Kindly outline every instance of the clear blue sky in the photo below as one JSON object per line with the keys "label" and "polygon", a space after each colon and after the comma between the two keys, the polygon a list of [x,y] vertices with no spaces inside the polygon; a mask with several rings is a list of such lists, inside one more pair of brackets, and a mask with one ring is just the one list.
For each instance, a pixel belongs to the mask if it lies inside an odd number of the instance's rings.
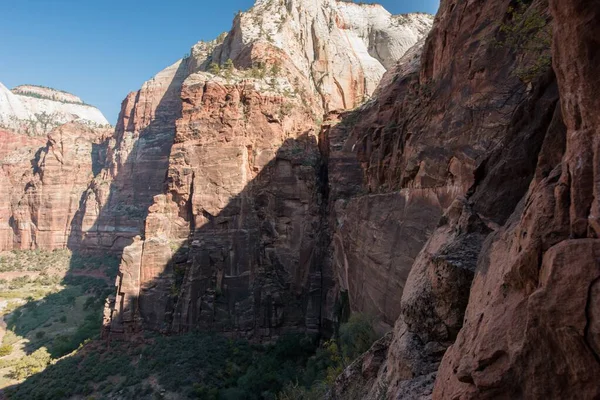
{"label": "clear blue sky", "polygon": [[[0,81],[10,88],[22,84],[36,84],[62,89],[80,96],[83,100],[100,108],[112,124],[116,122],[122,99],[131,91],[137,90],[143,82],[184,55],[194,43],[200,40],[211,40],[221,32],[229,30],[235,12],[250,8],[255,0],[4,0],[0,0]],[[415,11],[436,12],[440,0],[383,0],[378,2],[395,14]]]}

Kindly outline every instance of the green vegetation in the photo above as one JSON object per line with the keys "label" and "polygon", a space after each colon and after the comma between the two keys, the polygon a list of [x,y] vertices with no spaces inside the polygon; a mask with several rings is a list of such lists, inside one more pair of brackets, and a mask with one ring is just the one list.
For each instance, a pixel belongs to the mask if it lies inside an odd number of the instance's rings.
{"label": "green vegetation", "polygon": [[118,258],[108,255],[73,254],[67,250],[47,251],[9,251],[0,255],[0,301],[4,299],[3,316],[7,328],[0,346],[0,388],[13,384],[33,374],[40,372],[57,359],[74,351],[87,341],[98,336],[101,329],[103,308],[106,296],[114,290],[112,283],[118,267]]}
{"label": "green vegetation", "polygon": [[[303,335],[290,335],[282,337],[273,345],[255,345],[243,340],[230,340],[221,335],[202,333],[192,333],[171,337],[156,335],[147,335],[142,343],[93,341],[88,343],[73,354],[50,364],[43,372],[32,376],[16,387],[6,390],[11,399],[61,399],[79,395],[101,398],[114,397],[124,399],[169,397],[176,394],[177,398],[258,400],[321,399],[338,374],[351,362],[350,357],[371,345],[364,339],[375,340],[369,317],[357,316],[342,326],[343,338],[338,342],[331,340],[320,345],[315,337]],[[28,358],[23,364],[27,366],[19,369],[30,373],[33,360]],[[39,363],[49,360],[38,355]],[[358,342],[352,340],[356,335]]]}
{"label": "green vegetation", "polygon": [[[351,315],[347,323],[341,324],[334,339],[323,342],[316,337],[304,335],[288,335],[269,345],[256,345],[244,340],[233,340],[220,335],[194,332],[179,336],[148,335],[135,342],[110,342],[99,340],[105,297],[114,290],[112,283],[117,262],[109,256],[73,254],[61,251],[55,252],[29,251],[3,254],[5,273],[22,273],[27,275],[9,276],[0,281],[0,290],[5,298],[13,299],[5,303],[4,316],[7,328],[0,347],[0,384],[10,399],[63,399],[81,395],[87,398],[116,398],[123,399],[156,398],[239,399],[255,400],[321,399],[343,369],[370,346],[377,338],[372,327],[373,320],[363,315]],[[103,279],[98,268],[109,271],[107,279]]]}
{"label": "green vegetation", "polygon": [[552,64],[551,52],[552,34],[552,29],[549,18],[541,13],[538,9],[533,6],[531,1],[517,0],[514,6],[510,6],[507,13],[507,21],[500,26],[501,39],[498,41],[498,45],[511,48],[519,54],[525,54],[525,59],[523,65],[514,72],[523,82],[528,83],[551,68]]}
{"label": "green vegetation", "polygon": [[15,364],[11,373],[12,379],[21,380],[42,371],[50,364],[51,360],[50,354],[46,350],[45,348],[40,348],[31,354],[21,358]]}
{"label": "green vegetation", "polygon": [[3,357],[12,353],[14,349],[12,345],[10,344],[4,344],[0,345],[0,357]]}

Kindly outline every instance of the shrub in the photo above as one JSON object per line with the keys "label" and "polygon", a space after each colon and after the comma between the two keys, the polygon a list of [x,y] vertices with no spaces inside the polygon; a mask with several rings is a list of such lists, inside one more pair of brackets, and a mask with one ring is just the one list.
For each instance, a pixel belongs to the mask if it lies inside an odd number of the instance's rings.
{"label": "shrub", "polygon": [[370,317],[364,314],[353,314],[347,323],[341,325],[339,333],[339,338],[341,346],[342,352],[346,358],[353,359],[357,357],[368,350],[371,346],[378,338],[373,328],[373,318]]}
{"label": "shrub", "polygon": [[500,31],[503,37],[498,42],[499,45],[508,47],[520,54],[532,54],[535,58],[526,60],[525,64],[516,70],[515,73],[523,82],[530,82],[537,76],[551,68],[552,62],[551,54],[552,30],[549,19],[533,6],[527,4],[522,0],[517,0],[515,6],[510,6],[508,10],[508,21],[500,26]]}
{"label": "shrub", "polygon": [[209,66],[208,71],[211,73],[215,75],[219,75],[220,73],[221,68],[220,68],[219,64],[212,62]]}
{"label": "shrub", "polygon": [[40,348],[33,353],[20,359],[15,365],[11,373],[11,377],[17,380],[21,380],[44,370],[51,360],[50,354],[48,352],[45,348]]}
{"label": "shrub", "polygon": [[10,344],[4,344],[0,346],[0,357],[2,357],[11,354],[13,350],[13,346]]}

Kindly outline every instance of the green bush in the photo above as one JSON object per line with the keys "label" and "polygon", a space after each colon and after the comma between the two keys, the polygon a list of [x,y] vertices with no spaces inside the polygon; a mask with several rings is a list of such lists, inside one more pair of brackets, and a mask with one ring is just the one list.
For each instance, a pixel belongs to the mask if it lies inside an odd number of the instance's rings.
{"label": "green bush", "polygon": [[13,351],[13,346],[10,344],[4,344],[0,346],[0,357],[2,357],[11,354]]}
{"label": "green bush", "polygon": [[347,323],[341,325],[339,333],[339,338],[342,351],[345,357],[349,359],[353,359],[359,356],[368,350],[371,346],[378,338],[373,328],[373,318],[370,317],[364,314],[353,314]]}
{"label": "green bush", "polygon": [[40,372],[44,370],[51,360],[50,355],[45,348],[40,348],[33,353],[20,359],[14,366],[10,374],[13,379],[20,380],[24,379],[32,375]]}

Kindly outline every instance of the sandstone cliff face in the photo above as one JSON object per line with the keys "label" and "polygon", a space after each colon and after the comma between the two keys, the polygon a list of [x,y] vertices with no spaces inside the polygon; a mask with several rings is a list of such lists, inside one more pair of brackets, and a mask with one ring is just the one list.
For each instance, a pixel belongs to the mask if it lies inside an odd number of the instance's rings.
{"label": "sandstone cliff face", "polygon": [[155,195],[162,193],[169,155],[175,133],[175,120],[181,116],[180,90],[183,80],[187,75],[187,64],[180,61],[161,72],[144,84],[138,92],[131,93],[123,102],[119,119],[114,133],[105,144],[107,148],[105,166],[91,182],[83,197],[82,204],[78,212],[70,239],[70,247],[87,250],[119,252],[143,231],[144,219]]}
{"label": "sandstone cliff face", "polygon": [[45,146],[42,139],[12,133],[3,138],[3,150],[8,151],[13,146],[19,146],[2,159],[2,168],[6,186],[4,207],[5,215],[2,219],[2,250],[19,249],[42,249],[49,250],[65,248],[70,234],[71,223],[79,207],[82,195],[85,191],[89,182],[100,168],[101,159],[100,144],[109,131],[90,127],[76,123],[70,123],[61,126],[50,133]]}
{"label": "sandstone cliff face", "polygon": [[[552,23],[546,1],[532,2],[515,13],[510,1],[456,3],[443,1],[423,54],[418,79],[403,74],[379,91],[374,105],[388,113],[384,121],[397,121],[402,128],[388,134],[384,128],[373,128],[355,144],[368,189],[378,191],[400,188],[443,187],[462,182],[462,192],[448,208],[409,268],[392,337],[378,344],[341,375],[329,396],[342,399],[358,387],[361,398],[428,398],[451,399],[476,398],[597,398],[598,367],[595,288],[598,270],[594,199],[598,120],[589,112],[598,100],[589,94],[598,83],[598,71],[594,64],[598,35],[597,26],[598,6],[584,1],[552,2]],[[541,40],[554,23],[554,72],[543,64],[550,51],[509,40],[513,21],[526,21],[538,27],[527,36]],[[400,97],[408,107],[384,101],[386,91],[395,90],[394,99]],[[346,154],[332,161],[352,165],[352,157]],[[348,284],[350,299],[363,295]],[[336,253],[350,241],[342,239],[335,243]],[[375,114],[369,110],[355,119],[361,121]],[[351,280],[352,264],[347,263],[345,278]],[[370,129],[359,122],[358,133]],[[421,107],[411,114],[410,103]],[[511,44],[510,51],[497,43]],[[358,270],[353,281],[362,281]],[[422,228],[426,218],[416,222]],[[389,346],[384,357],[382,347]]]}
{"label": "sandstone cliff face", "polygon": [[[322,0],[308,2],[259,0],[251,11],[237,15],[231,32],[217,41],[195,45],[189,57],[162,71],[124,101],[117,129],[112,135],[98,134],[70,124],[51,133],[47,146],[37,153],[35,138],[10,139],[13,147],[1,148],[0,182],[12,188],[0,197],[0,221],[10,221],[0,229],[0,244],[18,243],[22,247],[61,247],[123,253],[116,293],[105,310],[105,335],[130,339],[145,328],[172,334],[202,329],[265,342],[287,332],[329,332],[338,321],[335,304],[346,292],[352,311],[375,315],[388,333],[342,373],[329,394],[330,398],[450,399],[513,398],[597,398],[600,369],[599,207],[598,54],[600,11],[595,3],[582,0],[537,0],[520,6],[509,0],[442,1],[431,34],[423,41],[430,20],[424,15],[393,17],[379,7]],[[545,41],[554,26],[554,49]],[[6,94],[5,108],[19,111]]]}
{"label": "sandstone cliff face", "polygon": [[49,88],[31,85],[18,86],[10,91],[0,83],[0,126],[22,133],[43,136],[53,129],[63,124],[74,121],[94,127],[110,126],[109,122],[97,108],[86,104],[78,97],[69,93]]}
{"label": "sandstone cliff face", "polygon": [[8,250],[14,247],[15,231],[14,210],[19,202],[23,194],[23,190],[27,183],[33,176],[32,163],[35,163],[37,153],[45,145],[45,139],[38,137],[31,137],[0,129],[0,181],[0,186],[2,190],[0,194],[0,250]]}
{"label": "sandstone cliff face", "polygon": [[597,115],[598,99],[592,93],[598,89],[597,50],[600,16],[598,5],[582,1],[551,1],[551,8],[554,19],[554,66],[559,84],[562,114],[567,128],[566,137],[561,138],[558,145],[552,137],[547,138],[538,162],[536,174],[525,197],[507,224],[488,240],[485,255],[481,257],[471,291],[464,326],[455,344],[444,357],[434,395],[438,398],[457,397],[465,398],[520,397],[597,398],[600,394],[597,383],[600,372],[597,317],[599,308],[597,284],[600,273],[598,257],[597,191],[599,122]]}
{"label": "sandstone cliff face", "polygon": [[[124,248],[116,297],[106,312],[106,328],[112,336],[128,336],[141,329],[181,332],[193,329],[213,330],[263,341],[286,332],[319,331],[323,305],[335,301],[325,299],[334,283],[327,261],[326,182],[317,142],[319,123],[325,109],[353,107],[372,93],[383,72],[425,34],[431,22],[429,15],[392,16],[379,6],[361,6],[324,0],[316,3],[258,1],[250,11],[237,16],[232,29],[224,39],[195,45],[189,57],[180,63],[168,93],[155,91],[161,105],[170,94],[164,110],[171,113],[159,119],[153,94],[142,91],[135,95],[135,110],[126,100],[117,131],[144,131],[145,120],[151,125],[168,121],[172,131],[161,125],[158,130],[172,134],[173,140],[148,167],[157,168],[156,175],[132,177],[128,167],[108,168],[105,175],[112,181],[108,200],[97,192],[86,200],[92,204],[102,204],[99,216],[89,212],[89,220],[103,221],[103,212],[112,219],[111,200],[119,205],[138,194],[146,201],[155,196],[143,227],[129,227],[123,237],[133,238],[133,244]],[[148,142],[134,132],[132,143],[143,146],[169,143],[167,135]],[[157,183],[151,190],[128,193],[127,182]],[[96,222],[98,233],[114,240],[114,233],[122,231],[117,222],[108,229]],[[124,151],[119,159],[131,164],[139,157],[132,151]],[[89,246],[95,228],[86,228],[82,246]],[[343,19],[355,16],[352,23],[343,23]],[[108,164],[119,166],[116,157]],[[173,76],[166,70],[159,76]],[[132,165],[131,171],[141,171]]]}
{"label": "sandstone cliff face", "polygon": [[373,93],[386,69],[394,65],[408,49],[424,37],[431,27],[432,17],[426,14],[414,14],[393,16],[379,5],[361,5],[331,0],[320,0],[309,2],[294,0],[279,1],[259,0],[251,10],[236,16],[233,28],[222,44],[216,48],[212,56],[213,61],[223,63],[228,59],[243,63],[246,53],[255,46],[267,44],[285,52],[295,68],[308,78],[308,85],[302,89],[322,96],[321,110],[350,109],[360,104]]}
{"label": "sandstone cliff face", "polygon": [[[343,116],[342,122],[325,133],[324,140],[329,143],[329,178],[331,189],[330,201],[332,218],[334,266],[341,289],[348,290],[353,311],[365,311],[380,316],[388,325],[393,325],[401,311],[400,297],[416,258],[447,208],[457,199],[466,195],[475,182],[477,168],[493,151],[506,143],[507,130],[516,107],[527,99],[526,87],[513,72],[524,64],[509,48],[498,45],[498,30],[503,21],[495,15],[508,9],[508,3],[493,2],[482,8],[474,5],[463,8],[442,5],[436,24],[426,43],[421,61],[418,53],[409,53],[396,68],[387,73],[374,99],[359,110]],[[500,217],[503,207],[510,208],[527,187],[528,175],[518,171],[509,199],[505,198],[502,205],[490,198],[499,207],[490,218]],[[457,29],[457,20],[463,21],[455,38],[437,50],[439,36],[448,35],[447,29]],[[439,57],[440,51],[461,56],[442,59],[443,65],[433,64],[431,57]],[[462,55],[461,49],[471,49]]]}
{"label": "sandstone cliff face", "polygon": [[66,248],[71,234],[71,224],[79,208],[81,199],[89,183],[102,167],[106,153],[105,142],[110,132],[109,124],[99,110],[82,102],[78,97],[65,92],[38,86],[20,86],[10,91],[0,84],[0,126],[3,126],[0,141],[0,161],[2,188],[2,210],[0,220],[0,251],[16,249],[34,249],[39,248],[49,250]]}

